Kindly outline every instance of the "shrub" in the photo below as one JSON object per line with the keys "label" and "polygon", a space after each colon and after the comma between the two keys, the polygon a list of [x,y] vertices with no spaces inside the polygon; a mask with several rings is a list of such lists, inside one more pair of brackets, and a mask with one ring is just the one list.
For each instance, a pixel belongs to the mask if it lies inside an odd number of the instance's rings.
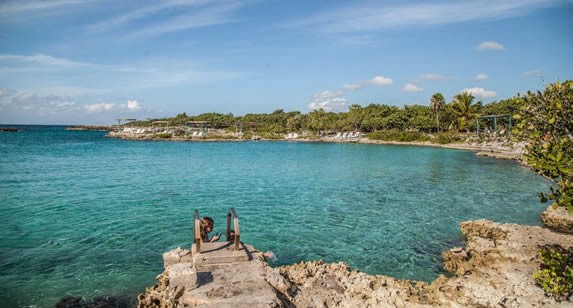
{"label": "shrub", "polygon": [[430,138],[422,132],[412,131],[402,131],[393,129],[391,130],[382,130],[373,132],[368,134],[368,138],[373,140],[394,141],[404,142],[419,141],[428,141]]}
{"label": "shrub", "polygon": [[463,140],[463,137],[458,134],[451,132],[441,132],[437,134],[436,134],[432,142],[440,144],[446,144],[458,142]]}
{"label": "shrub", "polygon": [[558,185],[558,189],[552,189],[547,195],[541,194],[542,201],[555,200],[558,205],[566,207],[573,214],[573,81],[567,81],[548,85],[544,92],[530,93],[521,98],[523,105],[520,114],[513,116],[518,122],[515,128],[516,135],[528,142],[524,157],[529,165],[539,173],[555,181]]}
{"label": "shrub", "polygon": [[155,138],[168,139],[172,137],[172,134],[168,133],[161,133],[159,134],[155,134],[154,136]]}
{"label": "shrub", "polygon": [[557,245],[552,246],[546,246],[539,250],[538,254],[542,261],[541,269],[535,272],[533,276],[535,282],[542,287],[548,296],[554,297],[557,301],[566,300],[573,294],[573,247],[566,249]]}

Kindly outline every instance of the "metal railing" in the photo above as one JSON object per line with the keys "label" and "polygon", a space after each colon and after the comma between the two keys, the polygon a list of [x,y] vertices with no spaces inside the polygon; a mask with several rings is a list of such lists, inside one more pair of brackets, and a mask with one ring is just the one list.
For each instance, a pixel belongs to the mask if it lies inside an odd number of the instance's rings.
{"label": "metal railing", "polygon": [[201,222],[199,218],[199,214],[198,210],[194,210],[194,240],[196,247],[196,252],[200,254],[202,240],[201,239],[201,226],[200,228]]}
{"label": "metal railing", "polygon": [[227,216],[227,232],[226,230],[227,241],[230,241],[230,235],[231,219],[233,219],[234,223],[234,250],[239,250],[240,242],[239,217],[236,212],[234,208],[230,208],[228,213]]}
{"label": "metal railing", "polygon": [[[240,236],[239,217],[236,212],[234,208],[230,208],[227,215],[226,241],[231,241],[230,235],[231,227],[231,220],[233,220],[234,225],[234,229],[233,231],[235,235],[233,240],[233,244],[234,250],[239,250],[240,246]],[[199,211],[195,209],[194,214],[194,240],[196,251],[195,249],[196,254],[201,252],[201,246],[202,242],[201,235],[201,221],[199,217]]]}

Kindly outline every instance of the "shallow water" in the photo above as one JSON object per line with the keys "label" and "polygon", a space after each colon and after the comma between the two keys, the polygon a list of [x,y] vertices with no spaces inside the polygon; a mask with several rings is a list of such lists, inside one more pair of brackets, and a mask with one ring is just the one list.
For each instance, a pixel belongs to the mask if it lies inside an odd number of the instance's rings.
{"label": "shallow water", "polygon": [[537,193],[548,188],[549,182],[513,162],[473,156],[474,152],[425,147],[271,142],[219,143],[151,142],[124,141],[106,138],[102,132],[65,131],[62,127],[41,127],[35,126],[18,133],[0,133],[0,208],[3,219],[0,230],[0,302],[7,307],[28,305],[51,306],[65,295],[83,296],[112,295],[134,299],[135,295],[154,283],[155,276],[162,271],[161,253],[178,246],[189,247],[192,241],[193,209],[216,220],[215,231],[224,232],[225,216],[229,207],[235,207],[241,218],[241,239],[262,250],[273,250],[277,257],[276,266],[305,260],[344,261],[363,272],[430,281],[442,271],[440,252],[462,242],[458,224],[466,220],[484,218],[505,222],[540,225],[539,215],[545,206],[538,201]]}

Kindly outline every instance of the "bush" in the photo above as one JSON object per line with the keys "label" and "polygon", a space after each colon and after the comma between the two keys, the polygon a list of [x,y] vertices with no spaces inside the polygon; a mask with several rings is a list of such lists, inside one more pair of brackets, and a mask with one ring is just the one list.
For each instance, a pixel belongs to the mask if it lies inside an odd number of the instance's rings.
{"label": "bush", "polygon": [[394,141],[404,142],[421,141],[427,141],[431,138],[421,132],[411,131],[402,131],[392,129],[394,130],[382,130],[373,132],[368,134],[368,138],[373,140]]}
{"label": "bush", "polygon": [[541,269],[535,272],[533,276],[535,282],[542,287],[548,296],[554,297],[557,301],[566,300],[573,294],[573,247],[566,249],[557,245],[552,246],[546,246],[539,250],[538,254],[542,261]]}
{"label": "bush", "polygon": [[463,137],[458,134],[451,132],[441,132],[437,134],[436,134],[432,142],[440,144],[446,144],[458,142],[463,140]]}
{"label": "bush", "polygon": [[284,138],[283,134],[281,134],[270,132],[260,132],[256,133],[257,136],[265,139],[276,140],[284,139]]}
{"label": "bush", "polygon": [[573,81],[566,81],[548,85],[544,92],[530,93],[521,98],[523,106],[520,113],[513,118],[519,122],[514,129],[517,136],[527,141],[528,143],[524,157],[529,165],[539,173],[555,181],[558,185],[558,189],[552,190],[547,195],[541,194],[542,201],[555,200],[558,205],[566,207],[573,214]]}
{"label": "bush", "polygon": [[161,133],[159,134],[155,134],[154,136],[155,138],[168,139],[172,137],[172,134],[168,133]]}

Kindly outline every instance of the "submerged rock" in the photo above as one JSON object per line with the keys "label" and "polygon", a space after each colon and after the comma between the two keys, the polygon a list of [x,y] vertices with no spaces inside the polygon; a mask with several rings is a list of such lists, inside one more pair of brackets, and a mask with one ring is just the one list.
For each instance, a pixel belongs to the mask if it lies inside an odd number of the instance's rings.
{"label": "submerged rock", "polygon": [[117,297],[111,296],[97,296],[90,300],[86,300],[85,298],[81,297],[68,296],[63,298],[56,304],[56,308],[126,308],[130,306],[128,302]]}
{"label": "submerged rock", "polygon": [[255,258],[247,263],[249,267],[240,273],[232,272],[231,267],[212,266],[205,275],[211,275],[211,279],[202,279],[197,289],[192,285],[188,287],[170,282],[173,274],[173,260],[188,261],[186,250],[173,251],[167,254],[166,270],[158,278],[158,285],[149,288],[139,298],[139,307],[211,307],[221,306],[258,307],[443,307],[476,306],[481,307],[518,307],[572,305],[572,302],[558,302],[546,296],[541,288],[535,284],[532,275],[541,266],[537,252],[541,246],[556,244],[565,247],[573,247],[573,236],[555,232],[543,227],[508,224],[499,224],[485,220],[463,222],[460,227],[467,239],[466,248],[456,248],[443,252],[444,268],[452,273],[452,278],[441,275],[431,283],[398,279],[381,275],[371,275],[352,270],[344,263],[325,263],[321,261],[313,261],[275,268],[268,266],[259,252],[254,252]]}

